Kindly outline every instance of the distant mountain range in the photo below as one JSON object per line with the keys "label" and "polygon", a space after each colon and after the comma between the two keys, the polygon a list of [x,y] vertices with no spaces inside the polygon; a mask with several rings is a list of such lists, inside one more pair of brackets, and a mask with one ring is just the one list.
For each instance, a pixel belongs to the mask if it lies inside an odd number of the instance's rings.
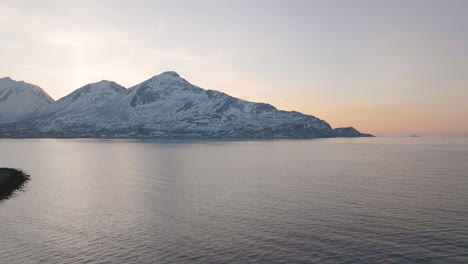
{"label": "distant mountain range", "polygon": [[55,101],[40,87],[20,81],[15,81],[8,77],[0,79],[0,137],[16,137],[20,138],[39,137],[57,137],[61,138],[76,137],[136,138],[309,138],[332,137],[368,137],[373,135],[361,133],[352,127],[332,129],[328,123],[313,116],[293,111],[282,111],[269,104],[251,102],[236,98],[215,90],[206,90],[191,84],[174,72],[165,72],[128,89],[114,82],[104,80],[96,83],[86,85],[59,100]]}

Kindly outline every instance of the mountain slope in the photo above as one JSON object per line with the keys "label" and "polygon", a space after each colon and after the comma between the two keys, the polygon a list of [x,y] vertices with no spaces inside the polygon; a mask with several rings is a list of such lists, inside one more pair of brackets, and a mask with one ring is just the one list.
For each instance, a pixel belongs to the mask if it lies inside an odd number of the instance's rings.
{"label": "mountain slope", "polygon": [[0,78],[0,122],[16,121],[21,120],[35,114],[39,109],[53,103],[54,101],[48,94],[39,87],[22,81],[15,81],[8,77]]}
{"label": "mountain slope", "polygon": [[104,80],[99,82],[86,85],[76,90],[70,94],[58,100],[54,103],[43,109],[36,115],[36,118],[44,118],[63,117],[70,118],[76,116],[90,115],[94,111],[104,106],[113,100],[118,96],[124,93],[126,88],[114,82]]}

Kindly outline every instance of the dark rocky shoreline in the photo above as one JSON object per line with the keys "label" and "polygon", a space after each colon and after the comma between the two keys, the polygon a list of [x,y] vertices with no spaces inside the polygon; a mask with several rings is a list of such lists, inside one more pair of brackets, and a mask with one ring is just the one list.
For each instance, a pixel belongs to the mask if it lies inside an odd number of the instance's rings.
{"label": "dark rocky shoreline", "polygon": [[0,168],[0,201],[9,198],[16,190],[20,190],[25,183],[30,179],[29,175],[25,174],[23,171],[15,169],[9,168]]}

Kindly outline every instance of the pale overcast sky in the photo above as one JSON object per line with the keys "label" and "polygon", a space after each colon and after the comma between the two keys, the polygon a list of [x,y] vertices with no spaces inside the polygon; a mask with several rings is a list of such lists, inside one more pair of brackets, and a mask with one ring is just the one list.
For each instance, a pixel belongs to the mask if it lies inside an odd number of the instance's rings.
{"label": "pale overcast sky", "polygon": [[270,103],[281,109],[298,111],[316,116],[329,122],[333,127],[352,126],[369,133],[468,133],[468,1],[464,0],[396,0],[252,1],[135,1],[70,1],[0,0],[0,77],[6,76],[38,85],[57,99],[86,84],[106,79],[130,87],[164,71],[173,70],[192,83],[206,89],[218,90],[243,99]]}

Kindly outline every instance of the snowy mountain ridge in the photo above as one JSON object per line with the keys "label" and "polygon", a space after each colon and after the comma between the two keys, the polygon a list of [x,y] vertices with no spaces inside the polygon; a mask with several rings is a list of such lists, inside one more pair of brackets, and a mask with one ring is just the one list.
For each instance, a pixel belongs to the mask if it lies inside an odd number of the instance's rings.
{"label": "snowy mountain ridge", "polygon": [[92,113],[95,109],[105,105],[113,100],[117,96],[125,92],[126,88],[114,82],[104,80],[99,82],[86,85],[76,90],[47,107],[43,108],[36,114],[35,118],[45,118],[69,116],[78,116]]}
{"label": "snowy mountain ridge", "polygon": [[15,81],[8,77],[0,78],[0,122],[16,121],[24,119],[31,115],[33,115],[42,107],[52,104],[54,101],[47,93],[38,86],[21,81]]}
{"label": "snowy mountain ridge", "polygon": [[175,72],[169,71],[153,77],[128,89],[114,82],[104,81],[86,85],[53,103],[44,104],[25,120],[14,120],[0,125],[0,136],[37,137],[98,137],[149,138],[172,137],[209,138],[308,138],[350,136],[372,136],[367,134],[362,134],[353,128],[342,128],[333,130],[329,124],[315,117],[297,112],[282,111],[269,104],[251,102],[236,98],[215,90],[206,90],[192,84],[182,78]]}

